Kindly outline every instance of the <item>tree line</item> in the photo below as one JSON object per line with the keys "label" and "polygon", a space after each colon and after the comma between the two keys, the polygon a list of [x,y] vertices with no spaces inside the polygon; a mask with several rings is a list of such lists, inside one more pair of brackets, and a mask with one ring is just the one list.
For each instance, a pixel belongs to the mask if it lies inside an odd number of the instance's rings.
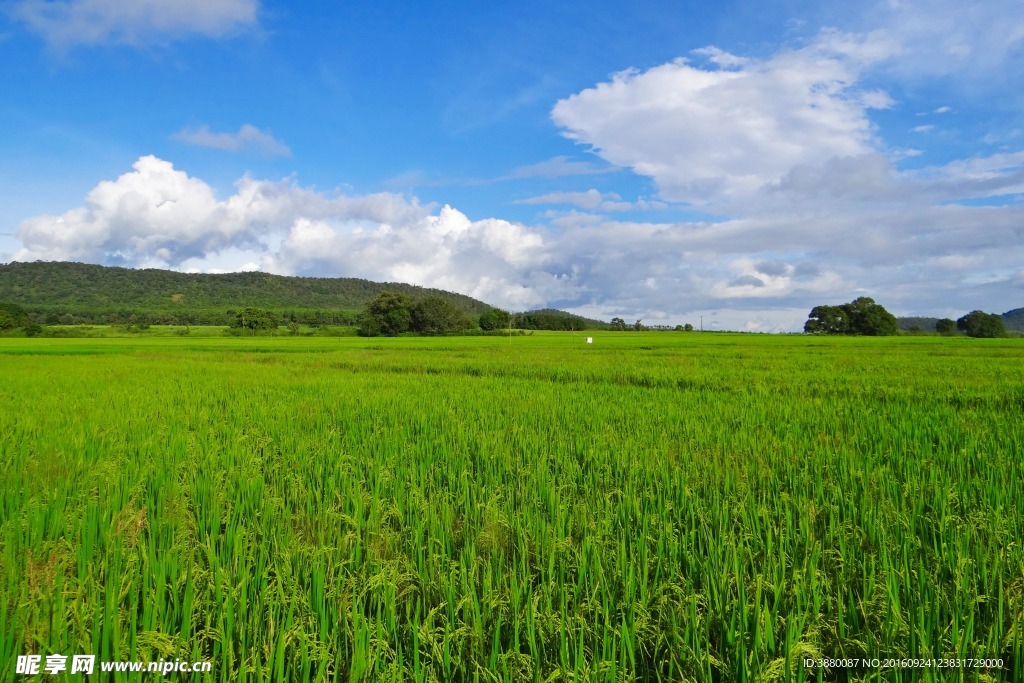
{"label": "tree line", "polygon": [[[358,335],[370,337],[412,334],[430,336],[457,334],[469,332],[497,333],[503,330],[580,330],[595,329],[599,326],[608,327],[605,323],[550,309],[514,314],[499,308],[491,308],[478,316],[471,316],[451,301],[441,297],[429,296],[417,299],[398,292],[386,291],[369,300],[362,312],[356,314],[351,321]],[[273,311],[254,307],[247,307],[238,312],[233,311],[229,327],[254,334],[263,331],[275,330],[285,322],[293,334],[298,332],[298,320],[287,321]]]}
{"label": "tree line", "polygon": [[[869,297],[860,297],[851,302],[839,305],[820,305],[812,308],[803,330],[809,334],[887,336],[896,335],[900,331],[897,319],[882,306]],[[1008,332],[1002,315],[975,310],[954,321],[948,318],[936,320],[934,332],[947,336],[961,332],[971,337],[991,338],[1008,336]]]}

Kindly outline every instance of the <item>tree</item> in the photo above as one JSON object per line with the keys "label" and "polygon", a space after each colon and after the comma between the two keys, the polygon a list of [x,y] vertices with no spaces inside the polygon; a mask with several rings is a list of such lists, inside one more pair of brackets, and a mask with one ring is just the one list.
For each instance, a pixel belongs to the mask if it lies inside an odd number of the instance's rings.
{"label": "tree", "polygon": [[610,322],[612,330],[623,331],[627,328],[624,319],[617,317],[613,317]]}
{"label": "tree", "polygon": [[897,334],[899,328],[897,319],[883,307],[868,297],[859,297],[852,302],[837,306],[825,305],[813,307],[804,327],[805,333],[816,334],[847,334],[877,336],[888,336]]}
{"label": "tree", "polygon": [[16,326],[14,318],[5,310],[0,309],[0,331],[12,329]]}
{"label": "tree", "polygon": [[502,309],[492,308],[481,315],[479,321],[479,325],[481,329],[486,331],[504,329],[508,327],[511,320],[511,313]]}
{"label": "tree", "polygon": [[955,321],[949,318],[944,318],[935,322],[935,331],[944,336],[950,336],[956,334],[957,326]]}
{"label": "tree", "polygon": [[637,319],[639,320],[636,320],[633,326],[634,331],[635,331],[639,332],[644,330],[645,329],[643,325],[642,324],[642,319]]}
{"label": "tree", "polygon": [[979,310],[975,310],[957,320],[956,325],[957,329],[963,331],[969,336],[979,338],[988,338],[1003,337],[1008,334],[1002,316],[995,314],[989,314]]}
{"label": "tree", "polygon": [[805,333],[814,334],[847,334],[850,330],[849,319],[844,309],[840,306],[821,305],[813,308],[804,327]]}
{"label": "tree", "polygon": [[264,309],[252,307],[247,307],[237,313],[230,327],[240,328],[248,330],[254,334],[259,330],[276,330],[279,323],[277,316],[274,312]]}
{"label": "tree", "polygon": [[414,303],[407,295],[386,291],[381,293],[367,304],[366,309],[360,317],[358,335],[363,336],[394,336],[410,330],[411,318],[411,313]]}
{"label": "tree", "polygon": [[683,327],[683,331],[690,332],[692,332],[694,329],[693,325],[689,323],[686,323]]}
{"label": "tree", "polygon": [[415,304],[411,309],[410,327],[413,331],[426,335],[439,335],[453,333],[470,327],[471,323],[463,311],[446,299],[439,297],[427,297]]}
{"label": "tree", "polygon": [[899,328],[897,319],[883,307],[868,297],[859,297],[852,302],[843,306],[849,318],[851,333],[870,336],[890,336],[898,334]]}

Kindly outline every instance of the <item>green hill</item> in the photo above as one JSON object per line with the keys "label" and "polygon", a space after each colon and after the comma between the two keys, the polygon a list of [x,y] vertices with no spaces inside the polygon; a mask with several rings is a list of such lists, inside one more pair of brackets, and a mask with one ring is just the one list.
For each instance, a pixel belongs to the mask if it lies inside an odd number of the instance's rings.
{"label": "green hill", "polygon": [[900,330],[908,331],[917,328],[922,331],[931,332],[935,331],[935,326],[940,318],[930,317],[910,316],[908,317],[901,317],[897,318],[898,323]]}
{"label": "green hill", "polygon": [[67,322],[84,323],[127,322],[132,319],[154,323],[225,324],[231,318],[226,312],[249,306],[271,309],[300,322],[350,324],[368,300],[387,290],[406,294],[416,299],[431,296],[442,296],[473,317],[491,308],[488,304],[464,295],[400,283],[379,283],[353,278],[287,277],[258,272],[219,274],[192,274],[156,269],[139,270],[68,262],[13,263],[0,266],[0,301],[19,305],[32,315],[49,323]]}
{"label": "green hill", "polygon": [[1024,332],[1024,308],[1017,308],[1001,314],[1007,329],[1020,332]]}

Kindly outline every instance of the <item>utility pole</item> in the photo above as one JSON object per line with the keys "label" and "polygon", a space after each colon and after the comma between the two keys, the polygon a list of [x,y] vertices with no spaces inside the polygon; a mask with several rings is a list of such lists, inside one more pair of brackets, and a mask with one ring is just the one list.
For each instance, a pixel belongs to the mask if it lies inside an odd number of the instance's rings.
{"label": "utility pole", "polygon": [[703,332],[703,317],[701,314],[700,319],[700,331]]}

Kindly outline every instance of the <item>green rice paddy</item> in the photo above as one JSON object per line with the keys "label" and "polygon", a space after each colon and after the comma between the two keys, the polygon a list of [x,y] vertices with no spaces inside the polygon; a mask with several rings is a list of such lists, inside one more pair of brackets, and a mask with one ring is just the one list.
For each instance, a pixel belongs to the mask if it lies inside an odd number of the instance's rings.
{"label": "green rice paddy", "polygon": [[[0,681],[28,680],[13,670],[17,654],[91,654],[106,660],[211,660],[214,670],[196,681],[603,681],[1022,680],[1024,670],[1024,347],[1020,340],[819,338],[685,333],[593,333],[592,346],[580,334],[426,339],[290,338],[0,339]],[[805,659],[999,659],[1000,665],[807,667]]]}

